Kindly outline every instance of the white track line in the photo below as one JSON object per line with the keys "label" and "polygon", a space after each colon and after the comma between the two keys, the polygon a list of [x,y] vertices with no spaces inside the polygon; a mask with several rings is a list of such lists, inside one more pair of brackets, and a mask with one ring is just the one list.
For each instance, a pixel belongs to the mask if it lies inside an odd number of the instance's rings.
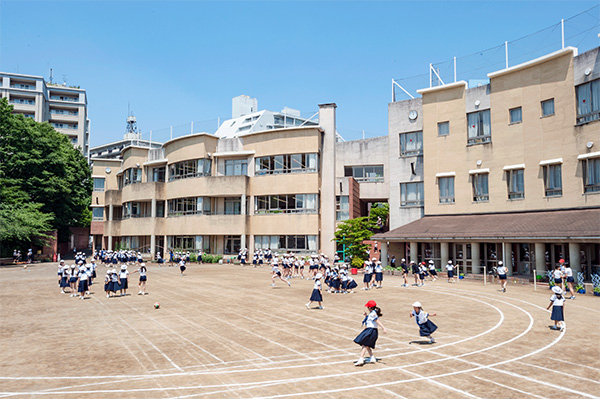
{"label": "white track line", "polygon": [[600,381],[587,378],[568,373],[567,373],[563,370],[557,370],[544,367],[528,363],[522,362],[516,362],[519,364],[525,365],[531,367],[541,369],[550,372],[560,374],[564,376],[568,376],[569,378],[573,378],[582,380],[595,384],[599,384],[600,386]]}
{"label": "white track line", "polygon": [[574,366],[585,368],[600,372],[600,368],[591,367],[591,366],[574,363],[570,361],[565,361],[561,359],[555,358],[550,357],[549,359],[556,361],[562,362]]}
{"label": "white track line", "polygon": [[515,391],[520,393],[523,394],[535,397],[541,399],[548,399],[548,398],[541,396],[528,392],[506,385],[499,383],[495,381],[486,379],[473,375],[472,377],[479,380],[494,384],[503,388]]}

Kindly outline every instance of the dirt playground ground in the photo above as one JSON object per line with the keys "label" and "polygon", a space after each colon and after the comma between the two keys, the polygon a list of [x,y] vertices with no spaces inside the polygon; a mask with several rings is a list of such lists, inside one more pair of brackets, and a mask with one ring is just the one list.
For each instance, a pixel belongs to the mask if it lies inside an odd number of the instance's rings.
{"label": "dirt playground ground", "polygon": [[[462,280],[453,285],[442,279],[424,286],[403,288],[400,276],[385,276],[384,288],[345,295],[324,293],[324,310],[304,308],[312,289],[312,281],[293,279],[291,288],[279,280],[272,288],[269,267],[258,268],[227,265],[191,265],[182,277],[177,267],[148,267],[148,296],[137,296],[137,274],[131,275],[129,296],[107,299],[102,290],[103,265],[98,267],[99,275],[88,299],[80,300],[61,293],[57,285],[56,264],[37,264],[28,268],[8,267],[0,268],[0,397],[85,398],[269,398],[292,397],[329,398],[600,398],[600,298],[581,294],[566,302],[566,326],[565,332],[550,331],[549,289],[511,284],[505,294],[497,286]],[[381,307],[387,334],[380,333],[375,354],[382,359],[378,363],[355,367],[360,348],[352,341],[361,330],[365,302],[372,299]],[[414,320],[408,317],[413,301],[420,301],[426,311],[438,313],[432,319],[439,327],[435,344],[424,344]],[[160,302],[160,309],[153,309],[154,302]]]}

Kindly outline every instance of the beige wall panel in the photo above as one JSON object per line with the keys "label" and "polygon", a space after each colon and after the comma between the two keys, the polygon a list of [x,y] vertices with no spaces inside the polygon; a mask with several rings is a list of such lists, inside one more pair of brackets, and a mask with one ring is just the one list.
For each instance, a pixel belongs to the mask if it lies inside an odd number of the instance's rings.
{"label": "beige wall panel", "polygon": [[122,191],[118,190],[107,190],[109,191],[105,191],[105,205],[114,204],[112,205],[116,207],[122,205]]}
{"label": "beige wall panel", "polygon": [[255,196],[260,195],[289,194],[304,194],[319,193],[319,177],[318,173],[298,173],[296,174],[282,174],[258,176],[253,178],[250,183],[250,193]]}
{"label": "beige wall panel", "polygon": [[150,235],[154,230],[154,225],[155,223],[153,218],[148,217],[146,218],[133,218],[125,219],[120,221],[120,236],[133,236]]}
{"label": "beige wall panel", "polygon": [[122,168],[123,170],[134,167],[139,167],[135,164],[139,164],[142,168],[142,164],[147,161],[148,148],[129,147],[123,151],[123,163]]}
{"label": "beige wall panel", "polygon": [[387,182],[378,182],[376,183],[359,183],[360,187],[360,198],[363,200],[375,199],[379,199],[383,200],[387,202],[389,195],[389,190],[390,184]]}
{"label": "beige wall panel", "polygon": [[[121,160],[93,160],[92,175],[97,176],[105,176],[105,190],[114,190],[118,189],[117,177],[117,173],[121,168]],[[110,168],[110,173],[106,173],[106,168]]]}
{"label": "beige wall panel", "polygon": [[298,234],[317,235],[319,231],[319,214],[266,214],[252,216],[250,222],[250,232],[254,235],[293,235]]}
{"label": "beige wall panel", "polygon": [[218,138],[205,134],[197,134],[174,139],[164,144],[163,148],[165,149],[165,157],[169,160],[169,164],[186,160],[203,158],[207,158],[207,154],[216,152]]}
{"label": "beige wall panel", "polygon": [[188,197],[205,196],[209,196],[213,197],[220,196],[239,196],[246,194],[249,180],[248,176],[209,176],[203,177],[183,179],[167,182],[165,190],[167,199]]}
{"label": "beige wall panel", "polygon": [[139,201],[145,202],[150,201],[153,199],[164,200],[166,191],[165,187],[166,183],[160,182],[150,182],[146,183],[129,184],[121,189],[121,198],[122,202]]}
{"label": "beige wall panel", "polygon": [[301,153],[314,153],[319,151],[321,134],[319,128],[300,128],[298,129],[285,129],[285,131],[276,131],[254,134],[242,137],[244,147],[244,151],[256,151],[255,157],[271,155],[275,155]]}

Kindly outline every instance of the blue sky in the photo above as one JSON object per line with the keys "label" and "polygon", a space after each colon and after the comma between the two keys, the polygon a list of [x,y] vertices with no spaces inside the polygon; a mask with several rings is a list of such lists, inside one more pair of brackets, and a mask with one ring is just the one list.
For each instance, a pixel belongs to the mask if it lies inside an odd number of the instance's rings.
{"label": "blue sky", "polygon": [[[318,103],[336,102],[338,106],[338,130],[347,140],[368,137],[387,134],[387,105],[391,100],[391,79],[422,75],[405,83],[413,89],[428,86],[428,64],[458,58],[459,70],[475,70],[469,78],[478,78],[498,68],[491,67],[478,70],[492,55],[503,60],[504,50],[495,46],[531,34],[598,5],[599,1],[482,1],[292,2],[121,1],[51,1],[34,2],[24,1],[0,1],[0,70],[49,77],[49,69],[53,67],[55,83],[66,77],[68,85],[78,85],[87,90],[93,146],[119,139],[123,136],[129,103],[146,138],[152,129],[158,137],[160,128],[205,120],[207,128],[216,128],[218,117],[222,120],[231,116],[231,97],[243,94],[258,98],[259,109],[281,110],[285,106],[301,110],[308,117],[318,110]],[[567,45],[577,45],[584,50],[600,45],[597,26],[590,32],[580,32],[600,20],[599,7],[566,25]],[[560,48],[560,30],[555,27],[509,46],[509,58],[532,54],[538,49],[553,51]]]}

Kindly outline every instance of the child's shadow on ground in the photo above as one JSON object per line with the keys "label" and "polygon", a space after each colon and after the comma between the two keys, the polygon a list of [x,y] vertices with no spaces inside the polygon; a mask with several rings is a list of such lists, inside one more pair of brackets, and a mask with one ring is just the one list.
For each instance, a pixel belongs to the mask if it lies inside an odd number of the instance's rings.
{"label": "child's shadow on ground", "polygon": [[428,340],[420,341],[414,340],[416,341],[410,341],[409,344],[413,344],[426,345],[430,345],[433,343]]}

